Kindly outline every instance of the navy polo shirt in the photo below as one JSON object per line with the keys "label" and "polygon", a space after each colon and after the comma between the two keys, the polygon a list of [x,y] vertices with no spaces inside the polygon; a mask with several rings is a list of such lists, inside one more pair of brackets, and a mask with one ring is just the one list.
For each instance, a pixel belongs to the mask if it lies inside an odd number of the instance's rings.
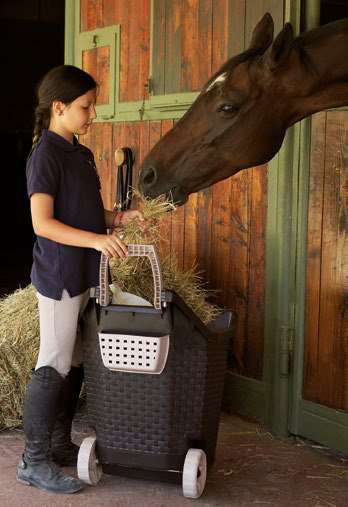
{"label": "navy polo shirt", "polygon": [[[29,197],[35,193],[43,193],[51,195],[54,199],[54,218],[69,226],[79,229],[96,233],[106,234],[106,229],[103,202],[100,193],[100,183],[92,152],[86,147],[78,143],[74,136],[74,145],[52,131],[44,129],[41,137],[30,153],[27,160],[27,188]],[[31,274],[32,283],[40,294],[57,300],[61,299],[62,292],[65,288],[71,297],[77,296],[89,288],[98,285],[99,273],[100,253],[94,249],[64,245],[43,237],[37,236],[33,252],[33,264]]]}

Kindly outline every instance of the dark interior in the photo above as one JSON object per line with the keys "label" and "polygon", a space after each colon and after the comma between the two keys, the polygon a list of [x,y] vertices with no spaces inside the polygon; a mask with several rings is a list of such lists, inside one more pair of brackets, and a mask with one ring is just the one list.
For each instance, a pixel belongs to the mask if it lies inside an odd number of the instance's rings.
{"label": "dark interior", "polygon": [[2,68],[1,91],[3,120],[0,125],[0,148],[2,155],[2,173],[0,206],[3,238],[0,259],[0,295],[8,294],[20,286],[25,287],[30,281],[30,273],[34,236],[31,225],[29,201],[26,192],[26,177],[25,173],[26,159],[31,147],[33,120],[33,113],[35,105],[35,89],[39,80],[51,67],[64,63],[64,18],[65,4],[64,0],[49,1],[45,0],[0,0],[0,38],[2,50]]}

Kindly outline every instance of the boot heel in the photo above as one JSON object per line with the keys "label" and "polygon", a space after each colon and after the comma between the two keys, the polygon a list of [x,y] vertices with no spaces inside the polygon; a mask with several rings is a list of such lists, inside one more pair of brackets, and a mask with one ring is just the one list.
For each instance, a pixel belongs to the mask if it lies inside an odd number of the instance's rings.
{"label": "boot heel", "polygon": [[26,485],[31,486],[31,483],[25,479],[19,478],[17,475],[17,481],[22,484]]}

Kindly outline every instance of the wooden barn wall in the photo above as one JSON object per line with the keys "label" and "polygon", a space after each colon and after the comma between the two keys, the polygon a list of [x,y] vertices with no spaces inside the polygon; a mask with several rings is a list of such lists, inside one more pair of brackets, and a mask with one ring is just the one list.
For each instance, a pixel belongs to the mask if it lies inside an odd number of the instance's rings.
{"label": "wooden barn wall", "polygon": [[335,110],[316,114],[312,119],[308,228],[307,257],[306,298],[305,343],[303,394],[304,399],[337,409],[348,411],[348,275],[347,234],[348,176],[347,139],[348,111]]}
{"label": "wooden barn wall", "polygon": [[[216,300],[220,305],[236,310],[239,316],[237,332],[229,356],[229,369],[242,375],[261,380],[263,372],[264,314],[265,284],[265,238],[267,203],[267,165],[242,171],[233,177],[191,196],[187,204],[176,211],[167,232],[170,252],[176,255],[181,266],[188,267],[197,262],[199,270],[203,270],[209,288],[220,291]],[[249,44],[253,27],[266,11],[270,12],[274,18],[277,32],[283,24],[283,2],[278,0],[154,0],[154,70],[153,83],[156,93],[199,90],[210,76],[231,56],[244,50]],[[81,0],[81,32],[120,23],[120,102],[143,99],[143,85],[149,77],[150,59],[150,0],[130,0],[126,2],[119,0]],[[112,208],[115,196],[116,172],[113,154],[116,147],[131,146],[135,153],[135,183],[140,162],[151,148],[173,125],[174,120],[122,123],[97,123],[92,126],[89,133],[82,141],[93,150],[102,182],[102,194],[106,208]]]}

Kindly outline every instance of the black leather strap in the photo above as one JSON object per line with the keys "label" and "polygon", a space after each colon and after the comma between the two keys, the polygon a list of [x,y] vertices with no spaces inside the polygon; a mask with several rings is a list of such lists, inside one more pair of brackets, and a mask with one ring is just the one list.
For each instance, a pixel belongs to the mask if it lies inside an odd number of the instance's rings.
{"label": "black leather strap", "polygon": [[131,205],[132,197],[133,199],[132,190],[132,179],[133,159],[133,155],[132,151],[129,147],[125,147],[123,150],[125,154],[126,173],[124,175],[124,170],[123,165],[118,166],[116,196],[114,211],[125,211],[129,209]]}

